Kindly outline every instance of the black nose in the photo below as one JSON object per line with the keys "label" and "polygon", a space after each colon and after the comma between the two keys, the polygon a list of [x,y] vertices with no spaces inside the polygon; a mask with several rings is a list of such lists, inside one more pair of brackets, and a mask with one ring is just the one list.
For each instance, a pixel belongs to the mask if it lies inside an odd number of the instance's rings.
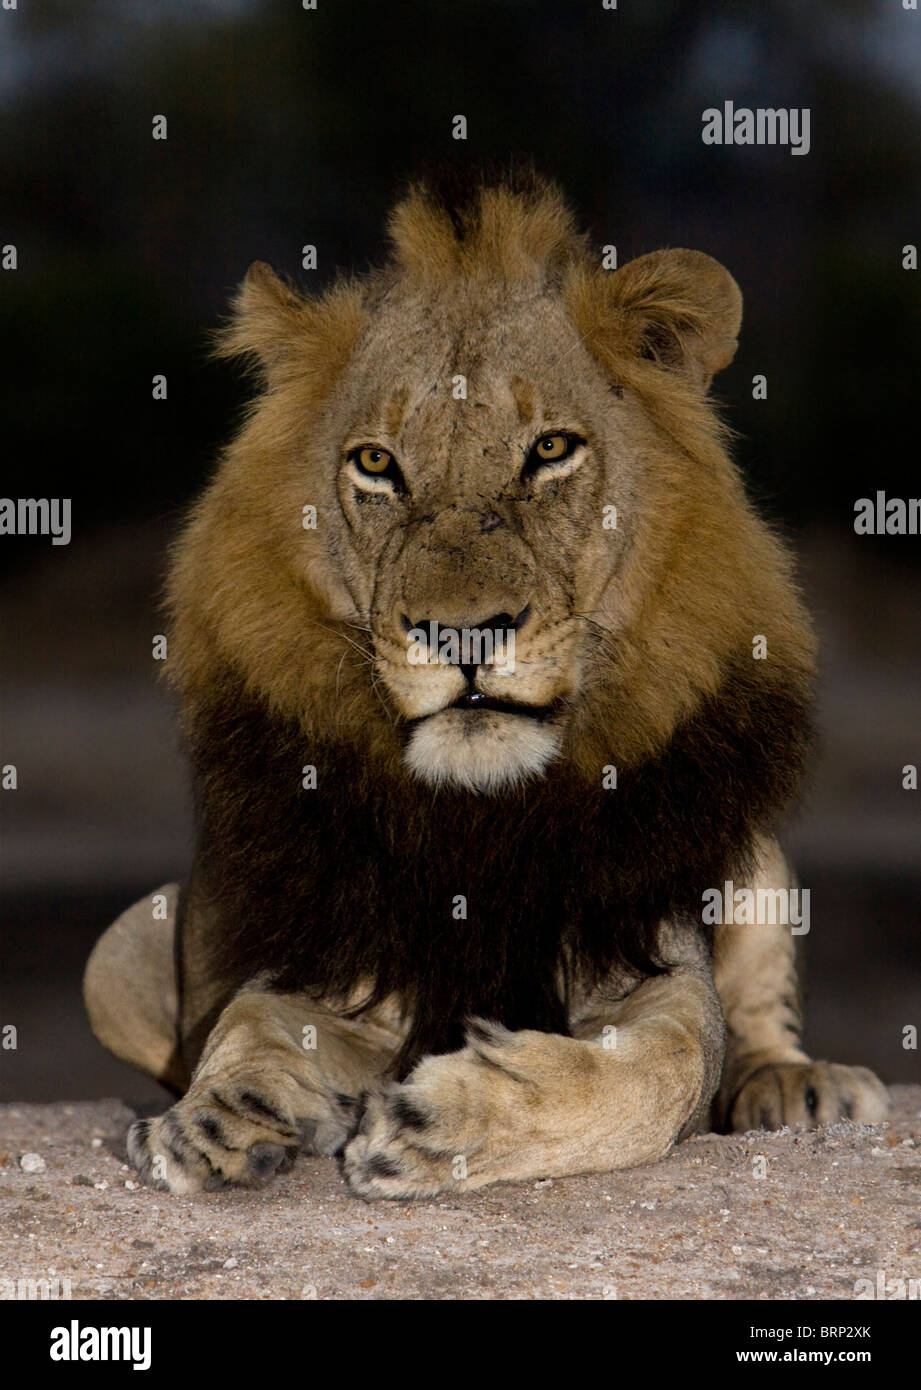
{"label": "black nose", "polygon": [[515,616],[505,611],[462,627],[443,623],[438,619],[421,620],[414,625],[405,614],[401,616],[401,623],[407,633],[421,633],[421,640],[432,650],[440,653],[440,659],[458,667],[467,684],[469,701],[475,702],[486,698],[475,692],[476,674],[479,666],[491,664],[498,642],[500,652],[507,651],[508,640],[528,619],[531,608],[527,605]]}
{"label": "black nose", "polygon": [[461,627],[434,619],[421,619],[414,623],[405,614],[401,615],[401,623],[406,633],[420,632],[424,635],[421,640],[430,645],[438,646],[442,635],[456,633],[491,632],[494,636],[519,630],[527,620],[530,614],[530,606],[526,605],[515,617],[507,612],[502,612]]}

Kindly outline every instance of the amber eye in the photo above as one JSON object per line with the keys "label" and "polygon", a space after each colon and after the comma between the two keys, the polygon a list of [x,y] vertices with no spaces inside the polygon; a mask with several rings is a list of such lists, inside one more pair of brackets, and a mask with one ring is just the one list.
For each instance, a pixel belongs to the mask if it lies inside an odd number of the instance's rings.
{"label": "amber eye", "polygon": [[379,494],[405,494],[407,490],[402,473],[393,455],[387,450],[375,445],[362,445],[351,450],[347,457],[352,470],[352,481],[356,487],[366,492],[373,492]]}
{"label": "amber eye", "polygon": [[561,434],[545,436],[537,441],[535,448],[537,455],[543,460],[556,460],[565,456],[570,446],[570,442],[567,436]]}
{"label": "amber eye", "polygon": [[379,475],[385,472],[394,461],[392,455],[382,449],[371,447],[366,447],[355,451],[355,461],[362,470],[373,475]]}
{"label": "amber eye", "polygon": [[568,460],[585,441],[578,435],[567,433],[555,433],[542,436],[532,445],[524,466],[524,475],[529,476],[540,470],[543,465],[560,463]]}

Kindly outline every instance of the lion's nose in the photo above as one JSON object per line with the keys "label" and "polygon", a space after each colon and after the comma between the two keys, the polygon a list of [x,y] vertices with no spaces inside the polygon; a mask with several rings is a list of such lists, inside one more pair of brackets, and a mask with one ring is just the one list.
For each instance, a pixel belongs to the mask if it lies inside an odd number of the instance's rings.
{"label": "lion's nose", "polygon": [[465,698],[473,704],[486,698],[476,692],[477,671],[484,666],[506,668],[514,653],[515,634],[529,618],[530,606],[526,605],[517,615],[501,612],[468,624],[448,624],[438,619],[421,620],[414,625],[404,613],[401,618],[404,629],[414,640],[428,649],[428,659],[457,667],[468,686]]}
{"label": "lion's nose", "polygon": [[504,611],[476,621],[461,624],[445,622],[439,619],[421,619],[413,623],[406,614],[401,614],[401,623],[406,633],[423,634],[418,640],[434,648],[438,647],[443,636],[450,638],[452,634],[475,633],[488,633],[495,637],[502,637],[509,632],[521,630],[530,615],[530,605],[526,605],[516,616]]}

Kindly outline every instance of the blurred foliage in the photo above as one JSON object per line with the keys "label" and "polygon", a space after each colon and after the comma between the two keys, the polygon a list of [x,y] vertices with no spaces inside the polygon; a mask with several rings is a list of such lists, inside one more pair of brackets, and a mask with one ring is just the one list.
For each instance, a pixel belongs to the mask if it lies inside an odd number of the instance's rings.
{"label": "blurred foliage", "polygon": [[[598,0],[322,0],[309,12],[296,1],[100,0],[87,6],[47,2],[3,13],[0,67],[0,242],[19,246],[20,269],[0,276],[0,340],[4,354],[5,495],[73,496],[77,523],[170,513],[199,486],[237,415],[244,390],[232,370],[207,362],[207,339],[248,262],[259,257],[319,288],[341,267],[360,267],[383,254],[382,222],[396,185],[426,163],[528,156],[563,184],[588,226],[624,258],[663,245],[692,245],[718,256],[734,272],[746,296],[746,318],[739,358],[716,386],[740,435],[737,451],[754,491],[777,517],[794,525],[819,518],[850,526],[855,498],[880,488],[902,496],[918,493],[915,424],[921,366],[918,274],[901,270],[902,244],[921,241],[921,65],[903,60],[921,34],[921,15],[865,0],[804,6],[797,0],[650,0],[606,12]],[[704,147],[700,111],[727,98],[748,105],[811,107],[813,149],[803,158],[782,149]],[[318,274],[299,276],[299,251],[306,241],[319,247]],[[170,379],[167,405],[151,401],[151,377],[161,371]],[[468,141],[451,140],[451,117],[461,111],[469,120]],[[768,375],[768,401],[751,399],[753,374]],[[168,116],[169,140],[151,140],[152,116]],[[8,565],[25,552],[8,542],[1,556]]]}

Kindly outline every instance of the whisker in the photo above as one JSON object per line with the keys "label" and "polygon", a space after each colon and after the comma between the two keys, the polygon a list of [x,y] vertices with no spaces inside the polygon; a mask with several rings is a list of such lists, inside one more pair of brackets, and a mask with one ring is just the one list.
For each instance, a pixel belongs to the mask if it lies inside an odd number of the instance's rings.
{"label": "whisker", "polygon": [[379,688],[380,678],[376,672],[372,672],[371,685],[392,725],[396,726],[396,721],[392,713]]}
{"label": "whisker", "polygon": [[[336,628],[316,620],[308,620],[311,625],[318,626],[338,637],[355,650],[363,661],[372,667],[371,686],[390,722],[395,725],[396,721],[379,688],[380,678],[376,670],[375,656],[358,642]],[[336,697],[340,692],[340,675],[343,662],[348,654],[347,650],[342,655],[336,671]],[[372,632],[372,628],[346,622],[346,625],[360,631]]]}
{"label": "whisker", "polygon": [[336,675],[336,697],[338,701],[340,693],[340,676],[343,663],[349,654],[348,651],[344,651],[337,666]]}
{"label": "whisker", "polygon": [[326,624],[313,620],[308,620],[311,625],[319,626],[333,635],[338,637],[355,649],[364,660],[373,664],[374,657],[367,649],[351,638],[337,629]]}
{"label": "whisker", "polygon": [[573,617],[580,619],[592,630],[592,635],[596,640],[600,649],[608,655],[616,657],[618,652],[618,634],[612,629],[585,614],[574,613]]}

